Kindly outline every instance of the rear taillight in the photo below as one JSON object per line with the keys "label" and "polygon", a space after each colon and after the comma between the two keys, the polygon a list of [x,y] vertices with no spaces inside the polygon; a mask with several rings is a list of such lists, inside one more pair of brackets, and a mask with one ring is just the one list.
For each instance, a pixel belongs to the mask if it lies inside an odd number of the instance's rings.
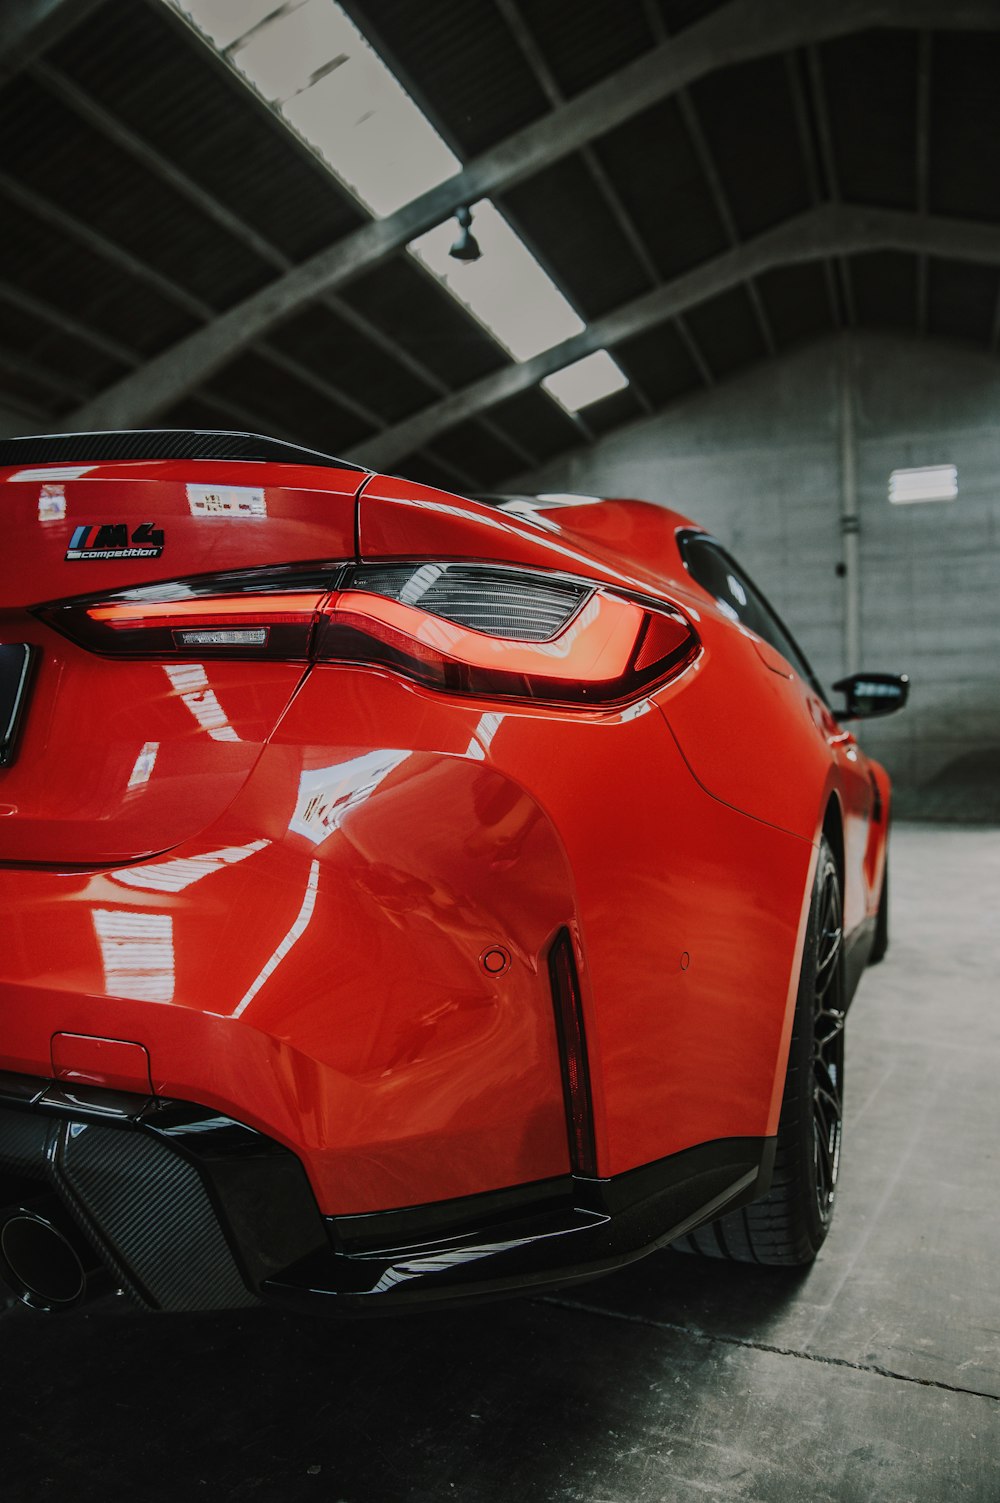
{"label": "rear taillight", "polygon": [[310,566],[294,570],[250,571],[141,587],[106,596],[58,602],[37,609],[41,619],[90,650],[108,656],[196,660],[222,658],[298,660],[379,666],[433,689],[481,697],[527,698],[560,704],[604,706],[625,703],[676,675],[694,659],[701,645],[688,619],[670,606],[573,579],[475,564],[421,564],[379,567]]}
{"label": "rear taillight", "polygon": [[196,660],[226,658],[308,660],[321,608],[345,570],[316,565],[298,569],[250,570],[147,585],[105,595],[53,603],[36,609],[36,615],[65,635],[95,653],[117,657]]}

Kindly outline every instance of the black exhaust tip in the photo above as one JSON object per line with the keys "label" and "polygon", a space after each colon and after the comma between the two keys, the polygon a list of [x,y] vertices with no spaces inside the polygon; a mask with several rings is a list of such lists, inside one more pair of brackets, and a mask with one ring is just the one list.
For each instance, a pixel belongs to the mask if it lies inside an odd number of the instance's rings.
{"label": "black exhaust tip", "polygon": [[92,1290],[92,1275],[98,1272],[97,1260],[82,1244],[68,1234],[47,1215],[31,1207],[11,1207],[0,1214],[0,1275],[20,1301],[31,1309],[45,1312],[66,1311],[79,1304]]}

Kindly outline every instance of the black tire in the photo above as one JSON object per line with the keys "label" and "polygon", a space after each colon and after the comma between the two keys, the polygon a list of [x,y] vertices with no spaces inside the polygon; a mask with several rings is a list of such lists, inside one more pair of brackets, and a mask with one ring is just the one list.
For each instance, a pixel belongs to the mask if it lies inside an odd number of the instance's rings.
{"label": "black tire", "polygon": [[869,965],[878,964],[884,959],[889,947],[889,876],[888,855],[886,853],[882,886],[876,920],[874,940],[868,961]]}
{"label": "black tire", "polygon": [[770,1266],[792,1266],[812,1263],[826,1236],[833,1214],[841,1151],[844,1060],[844,991],[841,883],[832,850],[824,837],[821,841],[802,962],[777,1141],[772,1187],[764,1198],[700,1228],[673,1244],[678,1250]]}

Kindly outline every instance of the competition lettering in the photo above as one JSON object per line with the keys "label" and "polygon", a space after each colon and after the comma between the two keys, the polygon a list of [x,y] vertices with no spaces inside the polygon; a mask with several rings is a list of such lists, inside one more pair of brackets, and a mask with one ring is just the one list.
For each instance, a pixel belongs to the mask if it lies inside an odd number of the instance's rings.
{"label": "competition lettering", "polygon": [[127,523],[103,524],[81,524],[74,529],[65,557],[66,561],[158,558],[162,554],[164,543],[164,532],[149,521],[135,526],[130,535]]}

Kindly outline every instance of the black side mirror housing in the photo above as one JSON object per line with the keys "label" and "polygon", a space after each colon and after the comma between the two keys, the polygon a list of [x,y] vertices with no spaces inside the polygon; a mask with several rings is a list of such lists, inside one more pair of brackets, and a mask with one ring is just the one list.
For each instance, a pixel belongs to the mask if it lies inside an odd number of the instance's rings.
{"label": "black side mirror housing", "polygon": [[846,704],[840,709],[834,711],[839,719],[865,719],[887,715],[903,708],[907,701],[910,681],[907,675],[859,672],[846,677],[833,684],[834,691],[844,693]]}

